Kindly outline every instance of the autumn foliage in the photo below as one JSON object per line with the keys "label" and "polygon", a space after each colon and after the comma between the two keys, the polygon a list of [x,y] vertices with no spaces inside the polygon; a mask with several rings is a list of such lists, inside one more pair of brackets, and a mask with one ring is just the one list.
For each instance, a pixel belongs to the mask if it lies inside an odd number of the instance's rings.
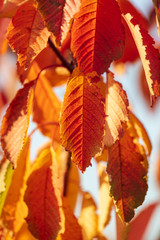
{"label": "autumn foliage", "polygon": [[[1,144],[0,181],[0,239],[12,240],[32,240],[36,239],[45,240],[78,240],[107,239],[103,231],[110,221],[112,208],[116,211],[117,221],[117,239],[136,239],[141,240],[144,232],[153,212],[160,203],[156,202],[150,205],[147,210],[134,218],[136,208],[143,204],[148,188],[148,159],[152,150],[152,146],[146,130],[132,109],[126,92],[121,84],[115,77],[116,70],[129,62],[133,64],[139,58],[143,67],[143,83],[148,91],[144,93],[150,100],[150,105],[153,109],[160,95],[160,55],[153,39],[149,34],[150,22],[127,0],[9,0],[5,1],[0,0],[0,54],[9,54],[17,57],[16,74],[14,81],[17,90],[13,97],[7,97],[4,92],[0,89]],[[87,169],[93,162],[95,158],[99,180],[99,205],[97,206],[91,194],[82,190],[80,184],[80,173],[87,174]],[[31,160],[31,144],[35,131],[40,131],[43,136],[47,137],[48,142],[39,149],[36,158]],[[158,27],[160,22],[160,2],[154,0],[153,5]],[[62,103],[55,91],[55,87],[60,87],[67,84]],[[135,236],[136,227],[143,222],[139,238]],[[31,132],[28,128],[35,122],[36,128]],[[79,215],[74,213],[78,202]],[[157,179],[159,183],[160,169],[157,173]],[[77,197],[81,195],[81,200]]]}

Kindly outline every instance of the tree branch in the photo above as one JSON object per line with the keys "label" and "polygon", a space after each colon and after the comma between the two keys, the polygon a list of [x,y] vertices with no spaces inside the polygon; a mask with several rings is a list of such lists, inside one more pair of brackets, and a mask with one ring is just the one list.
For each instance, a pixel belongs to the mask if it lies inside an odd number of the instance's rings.
{"label": "tree branch", "polygon": [[69,175],[71,164],[71,152],[68,152],[67,164],[66,165],[66,170],[64,178],[64,185],[63,192],[63,196],[66,196],[67,192],[67,188],[68,184]]}
{"label": "tree branch", "polygon": [[55,46],[51,39],[49,37],[48,41],[49,45],[56,54],[61,61],[63,66],[67,68],[68,69],[70,73],[72,73],[74,69],[74,66],[72,64],[68,63],[68,62],[60,52]]}

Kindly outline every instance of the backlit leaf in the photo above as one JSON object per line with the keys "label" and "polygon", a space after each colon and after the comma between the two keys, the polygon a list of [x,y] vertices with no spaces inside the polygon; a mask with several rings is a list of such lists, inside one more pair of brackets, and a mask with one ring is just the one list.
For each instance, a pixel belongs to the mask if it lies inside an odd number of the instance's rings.
{"label": "backlit leaf", "polygon": [[14,49],[18,55],[18,72],[22,81],[24,80],[23,77],[24,72],[28,69],[31,63],[38,54],[47,46],[48,38],[50,34],[45,26],[44,22],[40,14],[36,8],[33,4],[27,4],[29,3],[22,5],[18,10],[12,19],[12,21],[9,26],[8,31],[7,37],[9,41],[9,43],[13,51]]}
{"label": "backlit leaf", "polygon": [[127,121],[128,119],[128,101],[126,93],[123,89],[121,84],[113,79],[113,75],[110,71],[107,76],[106,96],[106,115],[105,130],[105,134],[104,141],[105,145],[109,147],[113,145],[113,144],[119,137],[123,131],[122,126],[122,122]]}
{"label": "backlit leaf", "polygon": [[111,216],[110,216],[112,208],[113,201],[111,197],[109,195],[110,189],[108,176],[103,165],[99,164],[98,163],[98,167],[99,183],[100,184],[99,191],[99,209],[98,226],[99,232],[102,232],[109,222]]}
{"label": "backlit leaf", "polygon": [[[128,26],[124,20],[123,23],[125,30],[125,45],[123,54],[122,58],[119,59],[118,62],[128,62],[126,61],[132,62],[136,60],[139,56],[134,40],[130,31],[128,27]],[[117,0],[121,10],[123,14],[125,14],[129,13],[136,18],[138,22],[140,22],[142,27],[147,28],[148,28],[148,24],[147,19],[143,16],[141,12],[139,12],[137,8],[135,8],[133,4],[130,1],[126,0]]]}
{"label": "backlit leaf", "polygon": [[27,188],[24,199],[28,207],[29,211],[28,215],[26,219],[28,224],[29,229],[35,238],[37,238],[40,240],[51,240],[55,239],[59,233],[63,233],[64,229],[64,222],[64,218],[62,210],[62,200],[60,194],[58,174],[57,167],[57,162],[52,155],[50,149],[45,149],[36,160],[33,167],[33,170],[27,182]]}
{"label": "backlit leaf", "polygon": [[8,108],[6,113],[3,119],[1,127],[1,144],[7,159],[11,161],[14,167],[16,167],[17,163],[17,159],[23,147],[24,143],[26,137],[29,124],[30,117],[32,105],[33,95],[33,91],[34,83],[32,82],[33,83],[25,84],[23,88],[19,90],[15,97]]}
{"label": "backlit leaf", "polygon": [[96,71],[99,75],[106,71],[110,65],[113,60],[120,58],[123,52],[124,42],[124,33],[123,26],[121,22],[121,13],[118,5],[115,0],[82,0],[80,10],[75,16],[75,17],[71,32],[71,47],[73,51],[74,56],[77,60],[78,64],[80,70],[85,74],[89,72]]}
{"label": "backlit leaf", "polygon": [[26,217],[27,213],[27,209],[26,205],[23,200],[23,196],[26,188],[26,182],[29,172],[30,161],[29,160],[29,152],[30,142],[31,141],[27,140],[19,157],[17,161],[17,167],[14,171],[12,178],[12,181],[9,188],[5,202],[2,213],[2,219],[5,225],[9,229],[15,232],[18,232],[24,222],[24,217]]}
{"label": "backlit leaf", "polygon": [[74,215],[72,210],[71,209],[68,201],[67,198],[63,198],[63,209],[65,217],[65,231],[62,235],[61,233],[61,239],[64,240],[72,239],[76,240],[80,240],[84,239],[82,237],[82,230],[80,225],[79,224],[77,219]]}
{"label": "backlit leaf", "polygon": [[69,203],[72,210],[74,211],[78,195],[78,193],[80,189],[80,178],[78,169],[76,165],[75,165],[72,161],[70,166],[68,179],[66,195]]}
{"label": "backlit leaf", "polygon": [[[146,151],[149,156],[151,154],[152,146],[148,135],[143,125],[137,117],[131,112],[129,112],[129,124],[132,124],[134,128],[135,129],[139,139],[140,137],[143,141],[145,148]],[[133,136],[135,137],[134,134]]]}
{"label": "backlit leaf", "polygon": [[144,158],[139,151],[139,149],[133,142],[133,138],[129,136],[129,135],[126,131],[122,138],[114,144],[110,150],[108,162],[107,167],[107,171],[109,175],[110,179],[110,183],[111,187],[110,192],[114,199],[116,203],[118,213],[121,217],[123,221],[128,222],[133,218],[134,214],[134,209],[141,205],[144,200],[145,195],[147,190],[146,175],[147,174],[145,166],[143,166]]}
{"label": "backlit leaf", "polygon": [[102,142],[104,129],[104,105],[103,101],[102,96],[99,89],[93,81],[92,83],[92,78],[84,76],[75,69],[75,70],[67,85],[66,93],[65,94],[61,112],[60,123],[61,123],[60,130],[62,141],[62,145],[68,150],[72,152],[72,159],[78,166],[81,171],[84,172],[86,168],[90,165],[91,159],[96,153],[100,152],[102,146]]}
{"label": "backlit leaf", "polygon": [[[48,80],[40,76],[37,82],[35,89],[33,105],[33,119],[37,124],[41,124],[40,130],[41,130],[43,134],[49,137],[54,137],[53,136],[53,134],[57,134],[55,136],[58,140],[59,138],[59,128],[58,124],[60,113],[61,104],[60,101],[55,94],[52,89],[52,87]],[[52,124],[49,125],[45,125],[47,122]]]}
{"label": "backlit leaf", "polygon": [[83,236],[83,240],[91,240],[98,235],[98,217],[96,213],[96,205],[91,195],[87,192],[86,192],[84,193],[83,194],[83,198],[82,207],[79,219],[79,224],[81,225],[82,229]]}
{"label": "backlit leaf", "polygon": [[127,15],[123,15],[124,18],[129,27],[137,47],[143,66],[145,73],[151,96],[151,104],[152,102],[154,103],[156,98],[160,96],[160,70],[159,72],[160,66],[160,58],[158,50],[154,48],[153,44],[155,43],[150,35],[149,36],[146,30],[144,30],[130,14],[125,14]]}
{"label": "backlit leaf", "polygon": [[46,1],[41,0],[37,0],[39,7],[40,12],[41,12],[43,17],[47,24],[48,29],[55,35],[57,43],[61,45],[61,44],[67,35],[67,33],[69,29],[70,22],[73,16],[79,9],[80,4],[80,0],[62,0],[54,1],[44,0]]}
{"label": "backlit leaf", "polygon": [[14,170],[13,171],[12,165],[8,160],[4,159],[1,161],[0,170],[0,217],[1,215],[2,209],[8,192],[12,179],[13,174]]}

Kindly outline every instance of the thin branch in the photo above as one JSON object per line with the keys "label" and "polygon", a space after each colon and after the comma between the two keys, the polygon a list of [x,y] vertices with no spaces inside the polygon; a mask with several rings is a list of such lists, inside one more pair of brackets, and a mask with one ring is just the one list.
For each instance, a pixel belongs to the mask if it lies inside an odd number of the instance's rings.
{"label": "thin branch", "polygon": [[47,125],[55,125],[59,126],[59,123],[57,122],[44,122],[42,123],[37,125],[28,136],[29,139],[34,133],[34,132],[40,128],[41,128]]}
{"label": "thin branch", "polygon": [[49,37],[48,41],[49,45],[56,54],[61,61],[63,66],[67,68],[68,69],[70,73],[72,73],[74,69],[74,66],[72,64],[68,63],[68,62],[60,52],[55,46],[51,39]]}
{"label": "thin branch", "polygon": [[67,192],[68,182],[69,178],[69,174],[71,165],[71,152],[68,152],[67,164],[66,165],[66,170],[64,178],[64,183],[63,196],[66,196]]}

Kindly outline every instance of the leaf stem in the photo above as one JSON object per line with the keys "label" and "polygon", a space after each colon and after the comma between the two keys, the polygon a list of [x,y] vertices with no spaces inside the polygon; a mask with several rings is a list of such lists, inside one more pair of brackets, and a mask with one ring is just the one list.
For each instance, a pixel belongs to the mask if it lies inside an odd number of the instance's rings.
{"label": "leaf stem", "polygon": [[74,69],[74,66],[72,64],[68,63],[68,62],[60,52],[55,46],[51,39],[49,37],[48,41],[49,45],[56,54],[61,61],[63,66],[67,68],[68,69],[70,73],[72,73]]}

